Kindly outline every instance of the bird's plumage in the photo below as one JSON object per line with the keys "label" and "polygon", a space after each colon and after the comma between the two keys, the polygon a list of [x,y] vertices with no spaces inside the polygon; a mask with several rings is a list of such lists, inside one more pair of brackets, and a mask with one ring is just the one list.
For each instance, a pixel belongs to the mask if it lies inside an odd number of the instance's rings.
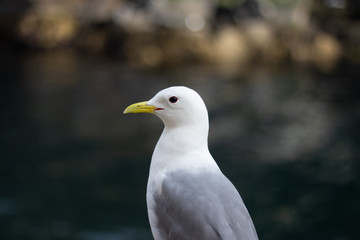
{"label": "bird's plumage", "polygon": [[204,239],[208,240],[227,239],[256,239],[256,233],[250,217],[246,208],[240,196],[230,181],[220,172],[212,172],[190,173],[183,171],[177,171],[168,174],[164,179],[162,183],[162,192],[154,195],[155,203],[155,213],[157,217],[157,222],[155,227],[160,230],[161,239],[181,240],[188,239]]}
{"label": "bird's plumage", "polygon": [[171,87],[161,91],[149,101],[131,105],[123,113],[151,112],[158,116],[163,122],[165,126],[161,136],[156,146],[152,157],[146,195],[149,219],[151,227],[155,240],[175,240],[180,239],[209,240],[213,239],[240,240],[254,240],[258,239],[252,220],[239,194],[233,185],[222,173],[210,153],[207,146],[208,130],[208,116],[206,107],[202,99],[194,90],[184,87]]}

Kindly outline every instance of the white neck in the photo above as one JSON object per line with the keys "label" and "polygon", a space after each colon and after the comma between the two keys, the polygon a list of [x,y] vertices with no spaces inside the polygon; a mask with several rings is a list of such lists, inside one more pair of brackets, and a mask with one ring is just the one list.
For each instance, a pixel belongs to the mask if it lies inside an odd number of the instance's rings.
{"label": "white neck", "polygon": [[167,171],[171,171],[183,169],[194,171],[201,169],[201,170],[217,168],[218,169],[217,165],[209,152],[207,144],[207,131],[195,131],[194,127],[190,128],[186,127],[169,128],[165,127],[161,136],[155,148],[152,158],[150,169],[150,175],[162,173],[166,173]]}

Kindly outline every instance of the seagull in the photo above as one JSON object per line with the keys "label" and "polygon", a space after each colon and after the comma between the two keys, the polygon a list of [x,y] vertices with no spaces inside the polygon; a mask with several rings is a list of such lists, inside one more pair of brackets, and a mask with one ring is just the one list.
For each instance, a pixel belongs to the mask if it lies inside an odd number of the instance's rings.
{"label": "seagull", "polygon": [[208,137],[209,123],[207,109],[200,95],[192,89],[182,86],[176,86],[164,89],[157,93],[151,100],[130,105],[124,110],[124,114],[131,113],[150,113],[159,117],[164,124],[164,129],[157,143],[152,156],[147,187],[146,197],[149,220],[154,240],[216,240],[220,239],[227,240],[254,240],[258,238],[253,222],[243,201],[235,187],[221,171],[209,151],[208,146]]}

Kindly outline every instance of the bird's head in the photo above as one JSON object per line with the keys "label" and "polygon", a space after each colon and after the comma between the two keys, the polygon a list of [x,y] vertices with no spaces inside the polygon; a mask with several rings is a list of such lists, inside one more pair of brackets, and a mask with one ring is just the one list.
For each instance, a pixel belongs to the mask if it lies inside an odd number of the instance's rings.
{"label": "bird's head", "polygon": [[208,127],[208,116],[206,107],[202,99],[198,93],[188,87],[178,86],[167,88],[157,93],[151,100],[133,104],[125,109],[124,113],[152,113],[159,117],[164,123],[166,127],[170,128],[177,127],[181,127],[189,125],[201,127],[207,131]]}

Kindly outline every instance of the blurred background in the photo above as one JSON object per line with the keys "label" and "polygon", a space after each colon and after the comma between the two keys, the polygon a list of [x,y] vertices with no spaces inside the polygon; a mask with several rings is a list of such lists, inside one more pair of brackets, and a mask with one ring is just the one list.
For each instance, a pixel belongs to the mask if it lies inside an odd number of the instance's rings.
{"label": "blurred background", "polygon": [[0,71],[1,75],[0,160],[0,238],[5,240],[48,239],[71,240],[133,240],[152,239],[146,211],[145,194],[151,154],[163,127],[159,119],[149,115],[122,115],[124,108],[135,102],[147,100],[163,88],[174,85],[186,85],[199,92],[208,106],[210,120],[209,148],[218,164],[240,192],[251,214],[260,238],[264,240],[312,239],[341,240],[359,239],[360,193],[359,164],[360,150],[360,2],[355,0],[79,0],[1,0],[0,5]]}

